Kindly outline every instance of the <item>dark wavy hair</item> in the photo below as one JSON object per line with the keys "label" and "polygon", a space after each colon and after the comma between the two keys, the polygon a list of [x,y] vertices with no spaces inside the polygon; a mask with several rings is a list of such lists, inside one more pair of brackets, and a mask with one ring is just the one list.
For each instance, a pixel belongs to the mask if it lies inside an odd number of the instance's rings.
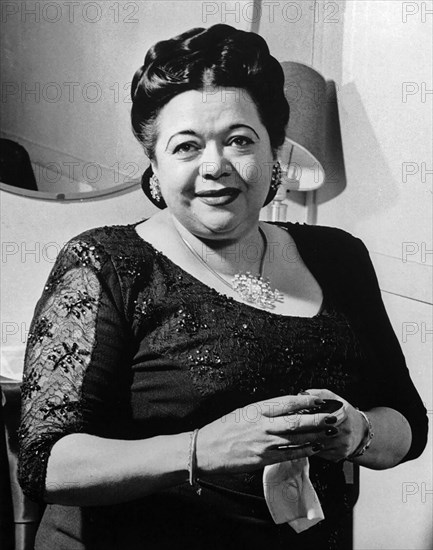
{"label": "dark wavy hair", "polygon": [[289,107],[284,92],[284,73],[278,61],[271,55],[264,39],[255,33],[242,31],[225,24],[218,24],[208,28],[194,28],[171,39],[158,42],[147,52],[143,65],[134,75],[131,88],[132,104],[131,116],[133,132],[142,145],[149,160],[154,158],[157,135],[156,122],[160,111],[174,96],[189,90],[203,90],[214,87],[234,87],[246,90],[254,101],[261,121],[268,131],[273,153],[283,144],[286,126],[289,118]]}

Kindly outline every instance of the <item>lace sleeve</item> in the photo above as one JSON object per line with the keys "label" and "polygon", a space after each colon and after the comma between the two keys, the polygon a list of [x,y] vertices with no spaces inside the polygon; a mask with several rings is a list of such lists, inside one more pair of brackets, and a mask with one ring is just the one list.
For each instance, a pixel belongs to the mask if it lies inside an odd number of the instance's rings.
{"label": "lace sleeve", "polygon": [[43,293],[36,307],[27,342],[22,390],[22,414],[20,432],[19,480],[24,492],[33,500],[43,500],[47,462],[53,445],[62,437],[72,433],[97,431],[95,425],[102,422],[108,400],[116,401],[112,388],[104,392],[104,377],[105,384],[118,375],[120,357],[125,358],[125,329],[122,318],[122,308],[113,291],[117,278],[111,263],[97,245],[78,239],[69,242],[61,252],[49,277]]}

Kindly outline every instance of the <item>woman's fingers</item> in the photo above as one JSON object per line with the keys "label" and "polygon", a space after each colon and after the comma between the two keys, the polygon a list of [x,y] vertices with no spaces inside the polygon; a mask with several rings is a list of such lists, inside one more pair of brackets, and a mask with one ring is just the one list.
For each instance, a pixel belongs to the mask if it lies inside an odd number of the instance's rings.
{"label": "woman's fingers", "polygon": [[287,446],[293,448],[301,447],[320,443],[324,449],[334,447],[336,443],[336,439],[341,435],[339,429],[333,426],[329,427],[326,426],[319,430],[306,432],[296,432],[281,434],[273,438],[271,448],[283,448]]}
{"label": "woman's fingers", "polygon": [[287,450],[275,450],[272,459],[272,463],[276,463],[299,459],[304,458],[308,458],[320,452],[320,449],[315,450],[310,446],[302,449],[294,450],[289,449]]}
{"label": "woman's fingers", "polygon": [[306,412],[304,413],[297,413],[284,416],[272,417],[268,419],[267,433],[282,435],[288,433],[301,432],[299,433],[312,432],[320,432],[331,427],[337,427],[344,421],[345,417],[341,415],[338,417],[332,414],[324,413],[318,413],[310,414]]}
{"label": "woman's fingers", "polygon": [[275,417],[288,415],[297,413],[305,409],[310,409],[319,406],[324,403],[322,399],[314,396],[306,395],[288,395],[262,401],[252,404],[259,407],[262,415],[268,417]]}
{"label": "woman's fingers", "polygon": [[340,429],[340,436],[336,442],[335,450],[319,455],[328,460],[340,460],[350,455],[359,445],[365,432],[365,423],[358,412],[348,401],[328,390],[324,389],[309,389],[308,394],[324,399],[337,399],[343,403],[344,421],[339,425]]}
{"label": "woman's fingers", "polygon": [[309,389],[308,392],[295,396],[291,395],[268,400],[258,403],[262,411],[262,419],[266,424],[265,430],[272,438],[272,442],[269,452],[273,454],[278,453],[287,453],[281,460],[290,460],[300,457],[310,456],[317,454],[322,458],[335,462],[343,459],[350,454],[354,437],[354,425],[353,416],[355,409],[345,400],[336,394],[326,389]]}
{"label": "woman's fingers", "polygon": [[200,464],[206,464],[207,471],[248,471],[263,465],[317,455],[334,461],[341,459],[345,446],[349,424],[346,417],[346,408],[338,405],[335,400],[339,401],[338,396],[325,390],[323,396],[334,401],[324,401],[320,395],[305,394],[281,396],[249,404],[202,428],[199,440],[200,447],[206,450],[200,460]]}
{"label": "woman's fingers", "polygon": [[268,451],[268,455],[272,460],[272,462],[281,462],[303,458],[307,458],[318,454],[324,452],[324,445],[317,441],[312,441],[302,445],[301,444],[297,445],[293,444],[283,445],[274,448]]}

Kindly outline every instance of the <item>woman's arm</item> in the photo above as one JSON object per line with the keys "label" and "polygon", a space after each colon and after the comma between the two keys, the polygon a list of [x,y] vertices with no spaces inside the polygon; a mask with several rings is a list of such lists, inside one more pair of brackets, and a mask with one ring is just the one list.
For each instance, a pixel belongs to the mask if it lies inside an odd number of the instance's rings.
{"label": "woman's arm", "polygon": [[[136,499],[167,488],[187,482],[189,474],[191,431],[179,434],[159,436],[147,439],[131,441],[107,439],[85,434],[73,434],[65,436],[54,444],[48,463],[45,486],[45,501],[62,504],[83,506],[115,504]],[[251,422],[246,411],[240,408],[200,428],[197,440],[197,463],[196,474],[206,476],[216,474],[254,471],[267,465],[298,458],[311,456],[320,450],[314,446],[322,437],[328,426],[323,422],[328,415],[298,415],[296,410],[317,406],[317,399],[313,396],[300,395],[279,397],[254,404],[259,414],[256,421]],[[279,449],[278,445],[302,445],[297,449]]]}
{"label": "woman's arm", "polygon": [[376,407],[364,412],[371,424],[371,429],[367,424],[365,417],[343,398],[328,390],[310,389],[310,394],[323,399],[336,399],[343,402],[344,415],[340,422],[333,425],[337,433],[330,437],[321,437],[325,449],[317,455],[333,462],[349,458],[353,454],[361,450],[369,440],[368,436],[371,430],[373,434],[367,449],[361,456],[351,459],[353,462],[368,468],[378,470],[390,468],[400,463],[407,454],[411,446],[412,440],[412,434],[410,424],[400,412],[388,407]]}
{"label": "woman's arm", "polygon": [[64,437],[83,432],[109,437],[121,433],[119,426],[126,425],[127,410],[124,397],[128,384],[130,338],[117,274],[109,256],[92,235],[85,234],[70,241],[59,254],[36,308],[28,337],[22,387],[22,410],[20,431],[19,480],[25,494],[33,500],[44,500],[47,464],[53,446]]}
{"label": "woman's arm", "polygon": [[148,439],[132,441],[107,439],[87,434],[73,434],[63,437],[53,446],[48,463],[45,486],[45,501],[59,504],[87,506],[112,504],[130,501],[169,487],[183,483],[188,479],[188,466],[190,434],[186,433],[153,437]]}
{"label": "woman's arm", "polygon": [[[329,253],[329,242],[334,242],[334,248],[338,253],[330,257],[329,264],[338,266],[337,270],[331,272],[330,284],[335,283],[336,291],[355,331],[359,337],[366,359],[348,398],[351,405],[344,401],[347,420],[338,426],[338,433],[334,435],[333,447],[328,446],[320,456],[333,460],[342,460],[365,444],[366,420],[352,405],[364,411],[370,420],[374,435],[368,449],[362,456],[352,459],[356,463],[372,469],[385,469],[419,456],[426,445],[428,424],[425,407],[411,379],[402,350],[385,309],[376,275],[368,252],[362,241],[340,231],[332,229],[321,249]],[[312,394],[325,398],[344,399],[326,390],[309,390]]]}
{"label": "woman's arm", "polygon": [[[372,404],[363,410],[371,411],[371,420],[376,440],[367,453],[358,459],[360,464],[373,468],[384,468],[417,458],[423,451],[427,443],[428,421],[426,408],[411,378],[401,346],[392,326],[383,302],[381,292],[376,274],[367,249],[361,240],[356,239],[358,266],[356,266],[357,278],[355,285],[359,299],[358,311],[361,330],[365,344],[373,353],[369,368],[364,378],[363,390],[366,397]],[[362,403],[355,403],[362,409]],[[373,462],[369,461],[369,454]]]}
{"label": "woman's arm", "polygon": [[[148,439],[132,441],[106,439],[86,434],[72,434],[64,437],[53,446],[48,463],[45,488],[45,501],[63,504],[85,506],[126,502],[187,481],[189,456],[190,432],[153,437]],[[373,469],[386,469],[398,464],[410,447],[411,439],[411,432],[409,424],[401,414],[394,410],[382,407],[367,412],[374,430],[374,436],[367,452],[363,456],[352,460],[358,464]],[[343,425],[339,427],[340,435],[331,439],[321,434],[320,439],[329,449],[317,455],[326,458],[337,459],[346,458],[339,454],[343,448],[353,452],[363,439],[365,424],[361,415],[355,410],[352,422],[355,426],[346,429],[350,436],[351,446],[346,447]],[[200,456],[206,455],[205,440],[200,438]],[[331,397],[327,392],[316,392],[324,397]],[[201,464],[203,474],[206,466]]]}
{"label": "woman's arm", "polygon": [[[62,504],[86,506],[126,502],[186,482],[188,478],[190,432],[153,437],[148,439],[132,441],[106,439],[86,434],[72,434],[64,437],[53,446],[48,463],[45,488],[45,501]],[[374,430],[374,436],[370,446],[364,455],[353,460],[358,464],[373,469],[386,469],[398,464],[410,447],[411,433],[409,424],[401,414],[391,409],[382,407],[367,412]],[[324,430],[315,435],[315,443],[322,443],[326,450],[316,453],[321,457],[336,460],[346,458],[345,453],[353,452],[363,440],[366,425],[360,413],[352,408],[352,412],[348,411],[346,420],[338,427],[339,434],[331,438],[324,435]],[[208,469],[210,474],[236,467],[236,459],[244,460],[244,468],[248,470],[248,453],[240,449],[238,458],[235,451],[226,451],[228,460],[224,467],[224,460],[219,457],[218,448],[222,444],[228,448],[231,432],[240,431],[238,423],[230,427],[227,422],[217,421],[220,427],[226,431],[225,438],[213,437],[211,444],[199,434],[199,457],[212,455],[213,463],[208,459],[199,461],[201,475]],[[262,466],[266,461],[278,461],[274,457],[261,455]],[[331,397],[330,391],[315,391],[316,396]],[[247,448],[250,434],[244,431],[244,443]],[[302,452],[308,455],[314,454],[310,447]],[[279,451],[281,459],[288,458]],[[293,440],[293,431],[288,439]],[[227,439],[225,444],[220,439]],[[275,399],[272,403],[275,408]]]}
{"label": "woman's arm", "polygon": [[378,407],[366,412],[371,423],[374,435],[368,449],[362,456],[352,459],[353,462],[371,469],[379,470],[390,468],[400,463],[411,447],[412,435],[410,425],[403,415],[397,411],[393,409],[385,407]]}

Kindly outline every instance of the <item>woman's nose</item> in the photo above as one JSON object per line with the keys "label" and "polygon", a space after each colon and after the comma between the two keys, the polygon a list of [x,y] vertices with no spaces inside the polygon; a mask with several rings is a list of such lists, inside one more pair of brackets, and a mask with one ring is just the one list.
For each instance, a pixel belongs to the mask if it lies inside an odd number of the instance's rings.
{"label": "woman's nose", "polygon": [[200,174],[204,179],[217,179],[231,175],[232,169],[230,161],[224,157],[223,152],[218,148],[216,144],[209,144],[206,148],[201,157]]}

